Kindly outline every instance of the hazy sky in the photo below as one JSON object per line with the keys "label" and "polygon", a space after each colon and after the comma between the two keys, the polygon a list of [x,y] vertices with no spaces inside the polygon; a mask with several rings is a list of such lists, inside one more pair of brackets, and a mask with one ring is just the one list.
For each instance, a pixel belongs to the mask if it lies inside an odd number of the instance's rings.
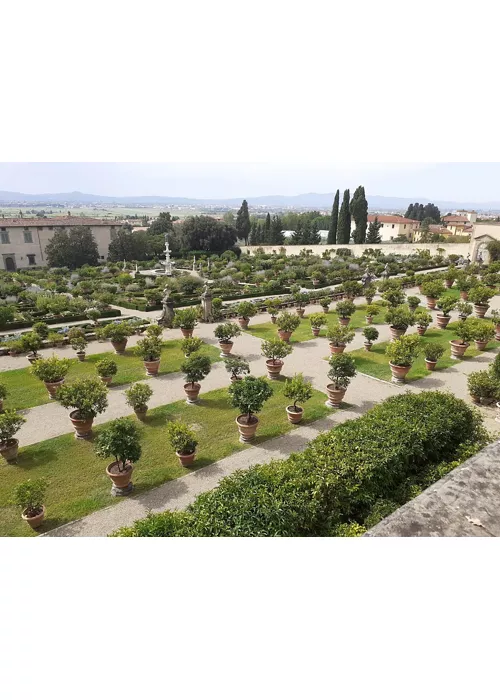
{"label": "hazy sky", "polygon": [[363,184],[368,194],[409,197],[419,201],[430,200],[476,201],[500,200],[500,163],[326,163],[311,164],[229,163],[76,163],[0,163],[0,190],[30,193],[52,193],[76,191],[95,194],[116,196],[139,195],[152,195],[218,198],[284,194],[291,195],[312,192],[326,193]]}

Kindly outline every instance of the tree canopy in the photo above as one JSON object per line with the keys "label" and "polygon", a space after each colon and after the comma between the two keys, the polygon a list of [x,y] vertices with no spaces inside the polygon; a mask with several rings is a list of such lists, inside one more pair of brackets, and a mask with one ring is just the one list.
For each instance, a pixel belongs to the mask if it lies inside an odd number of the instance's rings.
{"label": "tree canopy", "polygon": [[182,250],[195,251],[206,251],[214,253],[221,253],[231,248],[236,244],[237,236],[236,228],[225,223],[208,216],[194,216],[186,218],[180,228],[180,244]]}
{"label": "tree canopy", "polygon": [[47,264],[51,267],[67,267],[71,269],[75,269],[87,265],[94,266],[98,264],[99,260],[98,246],[89,226],[76,226],[67,231],[64,227],[60,231],[56,231],[46,247]]}
{"label": "tree canopy", "polygon": [[383,225],[378,221],[378,217],[374,217],[376,218],[369,224],[368,231],[366,238],[366,243],[377,244],[381,243],[380,229]]}
{"label": "tree canopy", "polygon": [[348,188],[344,192],[343,199],[339,214],[337,233],[337,244],[349,244],[350,240],[351,217],[350,210],[350,192]]}
{"label": "tree canopy", "polygon": [[432,223],[440,224],[441,218],[441,213],[438,207],[431,203],[425,205],[417,203],[408,205],[409,206],[404,217],[411,219],[421,221],[427,218],[432,219]]}
{"label": "tree canopy", "polygon": [[339,212],[339,201],[340,193],[337,189],[334,199],[327,241],[328,244],[332,245],[336,244],[337,240],[337,232]]}
{"label": "tree canopy", "polygon": [[[238,239],[244,241],[246,246],[248,245],[250,234],[251,227],[247,201],[243,200],[242,204],[237,214],[236,221],[236,228]],[[226,221],[227,224],[231,222]]]}
{"label": "tree canopy", "polygon": [[366,199],[364,187],[360,185],[355,191],[350,204],[350,212],[355,221],[356,227],[353,234],[354,243],[362,244],[366,240],[368,216],[368,203]]}

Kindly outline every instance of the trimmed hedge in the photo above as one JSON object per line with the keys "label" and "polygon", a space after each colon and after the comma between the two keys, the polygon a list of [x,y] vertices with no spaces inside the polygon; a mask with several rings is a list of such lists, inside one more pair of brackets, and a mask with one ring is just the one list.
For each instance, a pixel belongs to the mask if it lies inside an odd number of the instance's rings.
{"label": "trimmed hedge", "polygon": [[[84,314],[50,317],[33,314],[34,320],[37,321],[42,321],[49,325],[62,324],[83,321],[89,321],[88,317]],[[6,323],[2,330],[3,331],[15,330],[30,327],[33,322],[19,321]],[[121,315],[121,311],[114,309],[101,311],[100,319],[116,317]]]}
{"label": "trimmed hedge", "polygon": [[424,392],[417,395],[409,393],[386,400],[358,419],[347,421],[312,441],[304,452],[238,472],[223,479],[217,488],[201,495],[184,511],[153,514],[129,527],[119,530],[114,536],[140,537],[145,536],[327,536],[362,532],[362,525],[371,523],[412,498],[447,471],[443,464],[464,459],[483,447],[489,441],[480,415],[463,401],[451,395],[438,392]]}

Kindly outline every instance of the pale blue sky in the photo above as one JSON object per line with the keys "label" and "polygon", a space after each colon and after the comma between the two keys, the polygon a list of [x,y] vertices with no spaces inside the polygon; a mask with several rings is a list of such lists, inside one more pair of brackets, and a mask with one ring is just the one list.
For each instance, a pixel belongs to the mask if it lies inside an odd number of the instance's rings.
{"label": "pale blue sky", "polygon": [[281,194],[290,195],[312,192],[330,192],[363,184],[368,194],[376,195],[410,197],[419,200],[487,201],[500,200],[500,163],[326,163],[311,164],[227,163],[0,163],[0,190],[30,193],[51,193],[77,191],[110,196],[153,195],[211,198],[244,197]]}

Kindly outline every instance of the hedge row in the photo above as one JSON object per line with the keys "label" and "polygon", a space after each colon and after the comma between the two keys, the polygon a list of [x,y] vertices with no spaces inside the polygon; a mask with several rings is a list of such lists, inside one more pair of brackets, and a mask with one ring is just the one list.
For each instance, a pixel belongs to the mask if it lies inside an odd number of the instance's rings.
{"label": "hedge row", "polygon": [[151,515],[130,527],[119,530],[115,536],[294,536],[318,536],[360,534],[363,524],[371,524],[415,496],[446,471],[442,464],[464,459],[483,447],[489,441],[479,413],[452,395],[438,392],[424,392],[417,395],[409,393],[386,400],[358,419],[348,421],[313,440],[305,451],[288,458],[237,472],[221,481],[217,488],[201,495],[184,511]]}
{"label": "hedge row", "polygon": [[[46,325],[63,324],[81,321],[88,321],[88,317],[84,314],[48,317],[41,315],[32,314],[36,322],[40,321],[48,324]],[[30,327],[33,322],[21,321],[15,321],[4,324],[1,330],[15,330]],[[121,312],[115,309],[101,311],[100,318],[108,318],[120,316]]]}

